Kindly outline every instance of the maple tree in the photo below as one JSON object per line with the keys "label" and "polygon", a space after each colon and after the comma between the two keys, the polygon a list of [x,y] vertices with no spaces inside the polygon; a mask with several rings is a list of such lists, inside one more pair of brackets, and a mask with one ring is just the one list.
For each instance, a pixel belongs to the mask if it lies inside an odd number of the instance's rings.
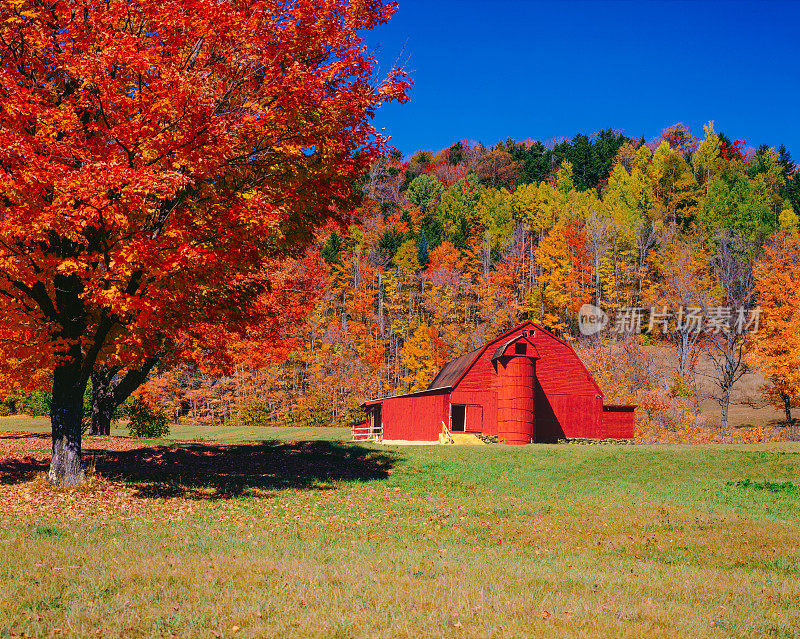
{"label": "maple tree", "polygon": [[541,271],[539,286],[529,300],[532,308],[538,310],[538,319],[544,326],[559,332],[565,331],[573,322],[581,305],[592,300],[589,288],[591,274],[588,268],[589,258],[586,248],[586,232],[573,222],[566,225],[556,224],[535,250],[535,260]]}
{"label": "maple tree", "polygon": [[0,191],[0,236],[4,248],[0,260],[0,315],[5,363],[52,370],[52,482],[71,486],[81,481],[80,432],[83,392],[96,363],[106,357],[132,363],[146,353],[153,326],[175,333],[205,320],[211,307],[245,308],[270,281],[258,275],[265,261],[294,253],[313,237],[313,228],[351,207],[357,197],[351,186],[354,178],[367,172],[383,141],[368,122],[382,101],[404,100],[408,84],[397,68],[379,83],[373,80],[375,61],[366,55],[360,32],[388,21],[396,5],[378,0],[298,0],[282,3],[198,0],[126,2],[14,0],[0,4]]}
{"label": "maple tree", "polygon": [[765,247],[763,257],[754,268],[754,278],[762,311],[759,329],[753,335],[756,345],[756,356],[768,381],[764,389],[765,395],[772,405],[785,412],[786,426],[792,425],[792,407],[800,406],[800,238],[797,234],[777,233]]}
{"label": "maple tree", "polygon": [[430,328],[421,325],[409,336],[400,352],[401,361],[408,371],[405,383],[408,390],[412,392],[425,389],[435,376],[442,362],[437,362],[436,354]]}
{"label": "maple tree", "polygon": [[673,149],[684,155],[692,153],[697,147],[697,141],[692,135],[688,127],[681,122],[662,130],[662,139]]}
{"label": "maple tree", "polygon": [[521,160],[514,160],[510,153],[501,149],[496,149],[489,152],[482,157],[476,168],[476,175],[480,180],[494,188],[504,187],[508,188],[513,187],[517,180],[518,173],[523,163]]}
{"label": "maple tree", "polygon": [[[180,163],[155,161],[151,173],[176,171],[187,181],[173,214],[186,222],[157,233],[146,248],[137,232],[110,236],[114,272],[108,275],[85,254],[78,255],[79,279],[92,284],[85,295],[88,331],[98,328],[103,308],[120,316],[91,368],[93,389],[112,406],[154,366],[141,393],[172,419],[206,422],[238,421],[249,424],[346,424],[363,418],[362,401],[424,386],[442,363],[454,359],[524,319],[544,322],[596,359],[606,382],[625,401],[640,404],[640,434],[648,440],[691,441],[707,439],[700,410],[695,358],[706,357],[715,371],[723,406],[749,362],[749,343],[695,330],[687,315],[709,314],[722,304],[758,303],[731,295],[738,282],[725,280],[724,234],[736,234],[756,252],[775,227],[794,235],[797,228],[797,171],[786,148],[731,153],[737,147],[708,124],[700,141],[678,124],[650,143],[611,130],[549,142],[505,140],[492,147],[464,140],[439,152],[423,150],[406,159],[397,151],[374,158],[378,143],[344,95],[320,89],[316,58],[304,57],[295,46],[288,79],[273,80],[270,89],[247,80],[231,94],[220,130],[230,143],[218,157],[202,159],[209,173],[198,171],[201,152],[175,151]],[[51,339],[58,322],[21,315],[13,289],[5,300],[5,359],[0,374],[9,410],[26,390],[42,387],[63,357]],[[124,205],[116,203],[117,192],[68,202],[86,226],[69,237],[81,239],[98,226],[86,202],[149,234],[149,218],[127,212],[137,188],[124,183]],[[98,126],[99,113],[129,114],[132,93],[101,107],[85,98],[81,112],[95,144],[110,131],[122,137],[121,118]],[[591,302],[613,317],[600,340],[580,336],[575,315],[583,302]],[[158,144],[189,137],[202,109],[191,104],[183,121],[168,120],[168,109],[147,108],[171,127]],[[632,324],[628,336],[613,331],[622,312],[638,306],[652,307],[653,326]],[[141,289],[127,294],[119,254],[148,269]],[[288,137],[280,143],[250,139],[262,116]],[[362,116],[380,100],[402,93],[402,77],[383,93],[354,71],[371,93]],[[330,139],[318,147],[292,135],[289,109],[297,109],[296,129]],[[115,166],[150,176],[135,153],[153,151],[157,143],[137,142],[131,170],[124,162]],[[305,38],[337,28],[324,20],[303,31]],[[44,282],[67,257],[53,257],[39,275]],[[139,200],[157,215],[161,195],[150,193]],[[25,249],[40,266],[41,236]],[[114,157],[101,146],[77,161]],[[350,133],[333,129],[339,117],[353,117]],[[776,376],[769,376],[768,397],[780,403]],[[301,252],[312,236],[321,261]],[[197,42],[190,35],[182,51],[188,60]],[[314,228],[329,218],[339,218],[315,234]],[[665,366],[648,348],[652,344],[669,364]],[[86,178],[72,195],[95,184]],[[269,104],[254,95],[260,91],[273,97]],[[221,94],[227,75],[211,88]],[[99,428],[108,431],[108,408]],[[93,340],[82,338],[83,353]],[[162,98],[180,104],[180,95]],[[771,363],[758,360],[765,374]]]}

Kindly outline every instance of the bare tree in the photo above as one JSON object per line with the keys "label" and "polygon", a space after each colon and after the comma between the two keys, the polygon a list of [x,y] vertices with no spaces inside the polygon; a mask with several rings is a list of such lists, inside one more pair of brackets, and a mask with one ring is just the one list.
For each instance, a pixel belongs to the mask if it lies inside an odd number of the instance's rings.
{"label": "bare tree", "polygon": [[595,304],[600,307],[602,298],[602,290],[600,276],[600,262],[602,256],[608,248],[609,244],[610,228],[610,222],[608,218],[600,214],[596,207],[593,207],[586,218],[585,224],[588,246],[593,258],[594,264],[594,272]]}
{"label": "bare tree", "polygon": [[644,294],[643,301],[651,306],[651,330],[661,330],[675,345],[678,373],[683,379],[693,374],[702,336],[702,320],[713,298],[713,284],[708,273],[709,264],[700,239],[669,234],[662,237],[660,241],[665,248],[662,259],[655,265],[655,279]]}
{"label": "bare tree", "polygon": [[719,247],[714,262],[714,269],[723,290],[723,306],[717,307],[711,315],[707,326],[708,344],[707,356],[713,367],[717,392],[712,396],[721,406],[720,428],[727,428],[732,387],[751,369],[745,356],[749,338],[747,317],[754,294],[753,265],[753,247],[742,238],[725,229],[719,236]]}
{"label": "bare tree", "polygon": [[637,292],[640,297],[642,295],[644,282],[647,272],[651,252],[658,246],[658,237],[654,226],[650,220],[643,219],[636,223],[637,257],[637,281],[638,287]]}

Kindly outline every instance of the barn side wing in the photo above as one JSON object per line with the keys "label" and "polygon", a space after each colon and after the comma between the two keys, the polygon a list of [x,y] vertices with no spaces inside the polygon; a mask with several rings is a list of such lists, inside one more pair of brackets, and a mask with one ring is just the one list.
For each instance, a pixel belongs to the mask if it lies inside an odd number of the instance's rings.
{"label": "barn side wing", "polygon": [[439,435],[442,431],[442,423],[448,424],[450,407],[449,392],[428,392],[410,395],[386,398],[382,403],[383,437],[385,441],[438,441]]}
{"label": "barn side wing", "polygon": [[635,410],[636,406],[630,405],[607,405],[602,407],[602,437],[626,439],[633,438],[635,434]]}

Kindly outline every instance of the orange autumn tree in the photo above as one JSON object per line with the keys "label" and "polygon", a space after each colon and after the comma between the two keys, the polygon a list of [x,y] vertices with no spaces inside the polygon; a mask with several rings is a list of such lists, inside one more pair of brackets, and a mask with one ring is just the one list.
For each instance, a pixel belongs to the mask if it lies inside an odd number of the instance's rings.
{"label": "orange autumn tree", "polygon": [[792,424],[792,407],[800,406],[800,238],[797,234],[777,233],[764,248],[764,256],[754,269],[754,276],[761,313],[760,328],[753,335],[757,347],[756,356],[768,381],[763,390],[767,398],[774,407],[784,410],[787,427]]}
{"label": "orange autumn tree", "polygon": [[80,425],[83,393],[96,362],[110,354],[124,362],[140,357],[152,326],[176,333],[204,315],[208,304],[233,307],[254,300],[264,283],[257,275],[266,260],[294,253],[313,237],[313,228],[354,205],[353,179],[367,172],[382,142],[369,122],[380,102],[405,98],[407,83],[398,69],[379,82],[374,82],[375,61],[366,55],[361,33],[388,20],[396,6],[379,0],[293,0],[277,3],[254,0],[139,0],[17,0],[0,4],[0,225],[0,320],[3,361],[52,370],[52,457],[49,476],[52,483],[72,486],[82,480]]}

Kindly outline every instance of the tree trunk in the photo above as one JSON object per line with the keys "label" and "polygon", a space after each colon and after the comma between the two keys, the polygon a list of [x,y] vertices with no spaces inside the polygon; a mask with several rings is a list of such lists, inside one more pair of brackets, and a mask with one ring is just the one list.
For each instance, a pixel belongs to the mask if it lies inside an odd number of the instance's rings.
{"label": "tree trunk", "polygon": [[92,435],[109,436],[114,412],[126,401],[137,388],[143,384],[150,372],[159,360],[159,356],[152,356],[145,361],[141,368],[128,370],[124,376],[118,377],[119,368],[114,366],[96,366],[91,375],[92,385],[91,431]]}
{"label": "tree trunk", "polygon": [[783,393],[781,394],[784,404],[785,413],[786,421],[786,426],[791,427],[793,422],[792,418],[791,407],[791,397],[787,394]]}
{"label": "tree trunk", "polygon": [[48,478],[51,484],[68,487],[75,486],[83,481],[84,473],[81,461],[81,427],[83,412],[83,396],[85,385],[81,389],[80,366],[74,361],[55,368],[53,383],[53,395],[50,414],[52,429],[52,455]]}
{"label": "tree trunk", "polygon": [[93,370],[91,375],[92,385],[91,418],[91,434],[97,436],[109,436],[112,418],[113,414],[117,407],[114,401],[113,391],[111,385],[113,378],[118,370],[104,367],[99,370]]}
{"label": "tree trunk", "polygon": [[729,389],[723,389],[723,392],[721,404],[721,417],[720,426],[723,431],[727,429],[728,425],[728,418],[730,399],[730,393]]}

